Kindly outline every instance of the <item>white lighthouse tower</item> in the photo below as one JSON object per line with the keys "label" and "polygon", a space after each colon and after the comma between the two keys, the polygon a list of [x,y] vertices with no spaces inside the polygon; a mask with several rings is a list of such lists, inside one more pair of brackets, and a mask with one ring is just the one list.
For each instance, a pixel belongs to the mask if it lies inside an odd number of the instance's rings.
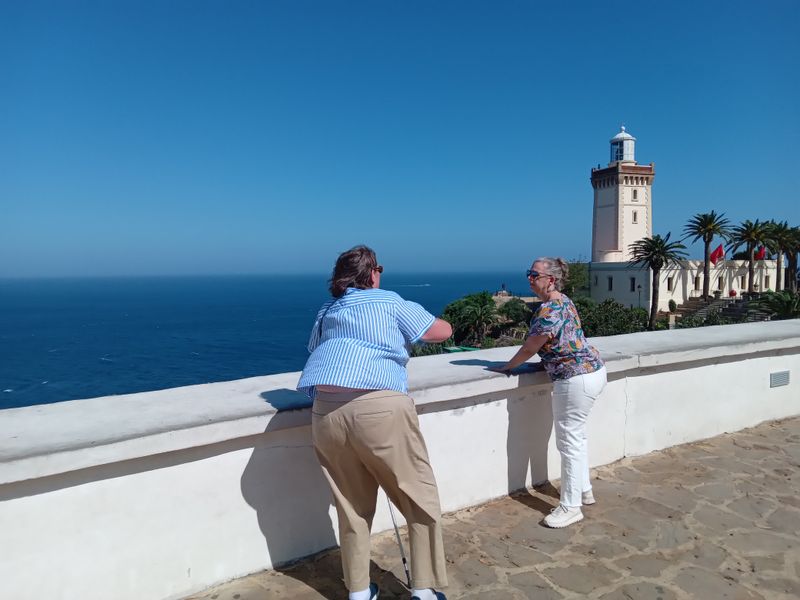
{"label": "white lighthouse tower", "polygon": [[[630,244],[653,235],[652,189],[655,172],[654,164],[640,165],[635,160],[635,138],[622,127],[620,132],[610,140],[610,160],[606,168],[594,167],[590,173],[594,196],[592,242],[592,260],[590,264],[590,296],[597,301],[612,299],[626,306],[647,308],[651,305],[652,283],[650,270],[630,265],[631,255]],[[667,311],[670,300],[681,305],[702,294],[703,260],[684,260],[660,270],[658,310]],[[747,261],[724,260],[711,268],[711,291],[721,296],[739,295],[746,290]],[[762,260],[756,265],[755,286],[758,290],[774,289],[776,278],[776,263],[772,260]]]}
{"label": "white lighthouse tower", "polygon": [[594,192],[592,249],[592,262],[627,262],[630,258],[629,244],[652,234],[652,184],[656,173],[653,162],[646,166],[637,164],[635,158],[635,138],[627,132],[623,126],[620,132],[610,140],[610,161],[607,167],[592,169],[591,181]]}

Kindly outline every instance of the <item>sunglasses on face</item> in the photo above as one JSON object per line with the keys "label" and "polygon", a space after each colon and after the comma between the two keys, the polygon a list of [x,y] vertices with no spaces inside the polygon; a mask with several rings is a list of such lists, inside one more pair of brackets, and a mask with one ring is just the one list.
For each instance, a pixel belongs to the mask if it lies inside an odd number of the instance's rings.
{"label": "sunglasses on face", "polygon": [[535,270],[530,269],[526,271],[526,276],[529,278],[536,279],[546,274],[541,273]]}

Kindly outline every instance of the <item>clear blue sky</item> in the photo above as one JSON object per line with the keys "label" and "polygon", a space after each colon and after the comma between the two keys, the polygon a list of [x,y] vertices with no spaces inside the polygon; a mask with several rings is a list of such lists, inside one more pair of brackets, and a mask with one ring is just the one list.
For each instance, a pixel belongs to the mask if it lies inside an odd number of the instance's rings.
{"label": "clear blue sky", "polygon": [[637,139],[637,161],[655,163],[654,232],[678,234],[691,214],[716,209],[734,220],[776,218],[800,225],[797,175],[800,169],[800,2],[794,0],[755,2],[572,2],[564,9],[551,2],[380,1],[70,1],[0,0],[0,277],[27,276],[327,272],[338,252],[360,242],[374,246],[382,263],[397,271],[503,271],[525,268],[534,255],[589,256],[591,241],[591,167],[608,162],[608,142],[623,122]]}

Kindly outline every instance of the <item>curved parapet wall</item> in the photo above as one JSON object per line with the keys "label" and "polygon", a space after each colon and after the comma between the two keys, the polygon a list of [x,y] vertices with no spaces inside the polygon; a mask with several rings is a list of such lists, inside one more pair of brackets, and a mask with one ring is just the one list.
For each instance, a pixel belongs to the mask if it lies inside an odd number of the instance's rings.
{"label": "curved parapet wall", "polygon": [[[328,491],[311,449],[309,403],[294,391],[298,372],[250,379],[0,411],[0,579],[5,598],[105,598],[109,588],[117,600],[157,600],[182,597],[213,584],[282,563],[336,544],[336,518]],[[590,461],[596,465],[800,413],[800,320],[625,335],[592,340],[607,362],[610,380],[589,421]],[[550,384],[542,371],[508,377],[485,370],[486,365],[508,359],[515,349],[503,348],[463,354],[415,358],[410,362],[410,382],[446,511],[480,503],[538,481],[558,478],[560,465],[551,431]],[[374,530],[391,526],[384,502],[380,502]]]}

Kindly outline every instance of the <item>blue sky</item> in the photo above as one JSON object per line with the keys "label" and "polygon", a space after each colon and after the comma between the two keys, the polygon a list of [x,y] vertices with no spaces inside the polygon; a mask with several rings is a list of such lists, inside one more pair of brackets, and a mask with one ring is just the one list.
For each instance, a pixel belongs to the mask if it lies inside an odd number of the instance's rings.
{"label": "blue sky", "polygon": [[525,268],[534,255],[589,256],[591,243],[591,167],[608,162],[608,141],[623,123],[637,139],[637,161],[655,163],[654,232],[678,234],[691,214],[716,209],[734,220],[776,218],[800,225],[796,172],[800,171],[800,3],[794,1],[740,2],[572,2],[565,8],[542,2],[239,1],[0,2],[0,216],[0,277],[109,275],[327,272],[338,252],[360,242],[372,245],[385,267],[400,271],[504,271]]}

